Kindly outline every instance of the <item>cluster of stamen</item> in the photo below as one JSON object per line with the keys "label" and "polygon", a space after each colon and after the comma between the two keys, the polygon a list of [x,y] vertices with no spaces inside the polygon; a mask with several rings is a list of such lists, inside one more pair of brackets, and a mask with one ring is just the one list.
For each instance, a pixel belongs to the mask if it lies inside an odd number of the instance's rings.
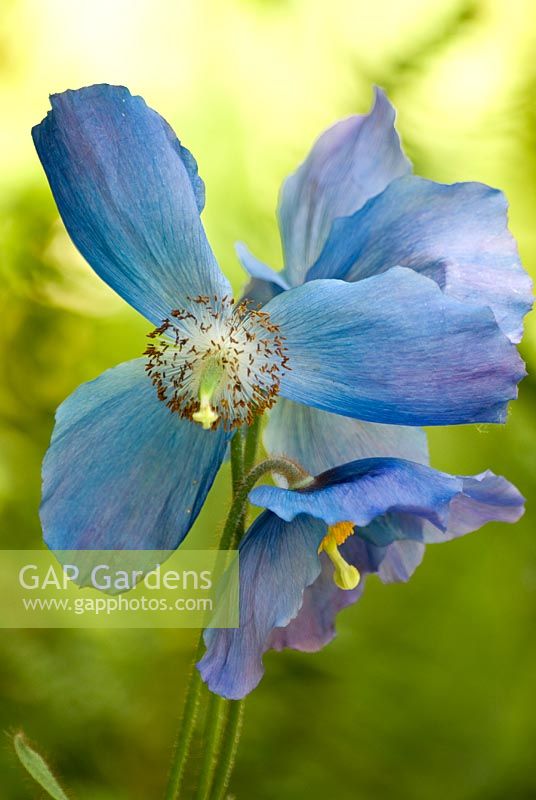
{"label": "cluster of stamen", "polygon": [[319,554],[324,550],[334,565],[333,580],[338,587],[345,590],[355,589],[359,584],[361,577],[359,572],[356,567],[346,562],[337,548],[346,541],[346,539],[354,533],[354,524],[348,521],[344,521],[335,524],[328,527],[328,533],[323,539],[318,549]]}
{"label": "cluster of stamen", "polygon": [[145,352],[148,358],[146,370],[156,389],[158,397],[173,412],[199,423],[206,429],[215,428],[220,424],[229,429],[252,423],[255,417],[274,404],[279,391],[281,376],[285,369],[290,369],[278,327],[270,321],[269,314],[244,302],[237,303],[231,298],[201,296],[189,299],[188,309],[173,309],[168,319],[147,336],[152,340]]}

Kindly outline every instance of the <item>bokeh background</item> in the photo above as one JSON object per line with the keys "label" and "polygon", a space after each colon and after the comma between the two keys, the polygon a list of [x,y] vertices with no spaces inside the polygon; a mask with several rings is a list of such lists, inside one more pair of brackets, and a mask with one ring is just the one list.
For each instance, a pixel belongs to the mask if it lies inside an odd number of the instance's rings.
{"label": "bokeh background", "polygon": [[[196,0],[2,0],[0,12],[0,360],[0,485],[1,547],[40,547],[38,514],[40,463],[50,435],[55,406],[80,383],[121,360],[136,357],[144,346],[146,324],[91,273],[71,244],[59,220],[31,142],[30,129],[47,112],[47,93],[101,81],[126,84],[165,116],[197,158],[207,186],[206,227],[218,257],[238,292],[245,281],[233,252],[233,241],[243,238],[266,262],[280,266],[281,256],[274,214],[279,184],[305,155],[314,137],[337,118],[369,109],[372,83],[383,85],[398,109],[398,127],[418,173],[438,181],[479,180],[504,189],[511,203],[511,223],[527,269],[536,275],[536,8],[532,0],[328,0]],[[454,428],[430,431],[434,466],[463,474],[491,468],[515,481],[530,501],[524,522],[514,527],[496,525],[443,547],[432,547],[409,585],[384,586],[372,578],[360,603],[340,616],[336,641],[319,655],[268,654],[265,679],[247,703],[245,731],[233,787],[237,798],[405,800],[528,800],[535,798],[536,570],[536,384],[528,377],[505,427]],[[0,797],[15,800],[41,797],[14,760],[8,735],[21,728],[43,749],[77,800],[147,800],[161,795],[193,645],[192,631],[1,631],[0,632]],[[228,476],[224,470],[188,543],[194,548],[212,544],[227,497]],[[536,320],[529,317],[523,353],[533,374],[536,363]]]}

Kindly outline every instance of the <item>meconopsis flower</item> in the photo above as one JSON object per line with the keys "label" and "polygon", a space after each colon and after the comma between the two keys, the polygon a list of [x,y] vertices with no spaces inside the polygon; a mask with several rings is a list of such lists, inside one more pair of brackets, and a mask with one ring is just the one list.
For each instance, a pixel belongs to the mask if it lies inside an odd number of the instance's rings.
{"label": "meconopsis flower", "polygon": [[[411,164],[404,154],[394,124],[396,114],[383,92],[377,88],[371,113],[342,120],[322,134],[301,166],[282,184],[278,214],[285,267],[277,273],[251,255],[242,243],[236,247],[240,260],[252,278],[245,295],[263,304],[293,287],[318,279],[338,279],[360,283],[400,265],[434,281],[445,294],[469,305],[485,306],[494,314],[497,325],[512,342],[520,342],[523,317],[532,305],[531,281],[519,262],[515,242],[507,229],[507,203],[502,193],[478,182],[442,185],[413,175]],[[289,399],[282,396],[270,413],[264,436],[265,448],[273,455],[285,455],[294,459],[314,474],[347,461],[370,456],[397,456],[418,461],[428,461],[425,433],[415,428],[381,426],[327,413],[325,407],[307,403],[306,397]],[[391,303],[402,304],[406,301],[394,291]],[[438,315],[432,325],[442,326],[442,318]],[[407,332],[402,329],[394,351]]]}
{"label": "meconopsis flower", "polygon": [[[394,265],[402,259],[389,256],[382,272],[373,258],[365,279],[353,283],[337,279],[313,280],[276,296],[261,310],[233,302],[230,284],[219,268],[200,221],[205,192],[193,156],[181,144],[163,118],[123,87],[97,85],[51,97],[52,110],[33,130],[33,138],[63,220],[75,245],[100,277],[152,324],[148,347],[140,345],[140,357],[116,367],[78,388],[58,409],[51,445],[44,461],[41,515],[46,542],[52,549],[174,549],[180,544],[199,512],[234,432],[270,407],[278,396],[329,412],[378,423],[429,425],[503,420],[524,371],[520,357],[488,306],[492,290],[480,291],[468,302],[441,290],[439,284],[414,270]],[[513,254],[501,255],[501,281],[516,271]],[[396,244],[382,228],[377,246],[389,254]],[[386,152],[382,169],[392,176],[397,154]],[[508,300],[503,318],[517,317],[521,310]],[[305,227],[292,226],[294,237]],[[482,285],[479,268],[474,279]]]}
{"label": "meconopsis flower", "polygon": [[423,465],[400,459],[374,458],[355,461],[322,473],[305,487],[294,491],[272,486],[259,486],[250,493],[251,502],[267,509],[255,520],[240,545],[240,627],[235,629],[208,629],[204,633],[207,651],[197,667],[211,690],[230,699],[239,699],[256,687],[263,674],[262,656],[266,650],[289,648],[309,652],[320,650],[333,638],[335,614],[361,597],[366,575],[376,573],[383,582],[407,581],[423,557],[425,544],[446,541],[475,530],[488,521],[516,522],[523,513],[523,498],[513,485],[489,471],[473,477],[455,477]]}

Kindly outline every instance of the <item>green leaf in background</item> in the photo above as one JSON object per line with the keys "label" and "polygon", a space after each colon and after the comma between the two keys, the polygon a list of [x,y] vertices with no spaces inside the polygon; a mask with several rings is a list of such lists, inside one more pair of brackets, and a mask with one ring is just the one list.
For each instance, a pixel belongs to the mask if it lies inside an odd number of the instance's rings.
{"label": "green leaf in background", "polygon": [[43,758],[27,744],[22,733],[17,733],[14,738],[14,747],[20,761],[26,770],[43,789],[55,800],[68,800],[67,796],[61,788]]}

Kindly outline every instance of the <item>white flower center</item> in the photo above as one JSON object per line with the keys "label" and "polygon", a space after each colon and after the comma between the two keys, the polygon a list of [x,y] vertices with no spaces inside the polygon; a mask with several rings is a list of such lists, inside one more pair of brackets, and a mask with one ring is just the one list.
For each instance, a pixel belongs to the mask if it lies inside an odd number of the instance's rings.
{"label": "white flower center", "polygon": [[189,309],[175,309],[163,323],[148,335],[151,341],[145,352],[148,357],[146,370],[156,388],[159,399],[173,412],[199,423],[206,429],[215,427],[220,424],[229,429],[252,423],[254,417],[273,405],[278,394],[283,369],[288,369],[282,338],[266,312],[252,308],[245,302],[235,304],[233,299],[202,296],[189,299]]}

